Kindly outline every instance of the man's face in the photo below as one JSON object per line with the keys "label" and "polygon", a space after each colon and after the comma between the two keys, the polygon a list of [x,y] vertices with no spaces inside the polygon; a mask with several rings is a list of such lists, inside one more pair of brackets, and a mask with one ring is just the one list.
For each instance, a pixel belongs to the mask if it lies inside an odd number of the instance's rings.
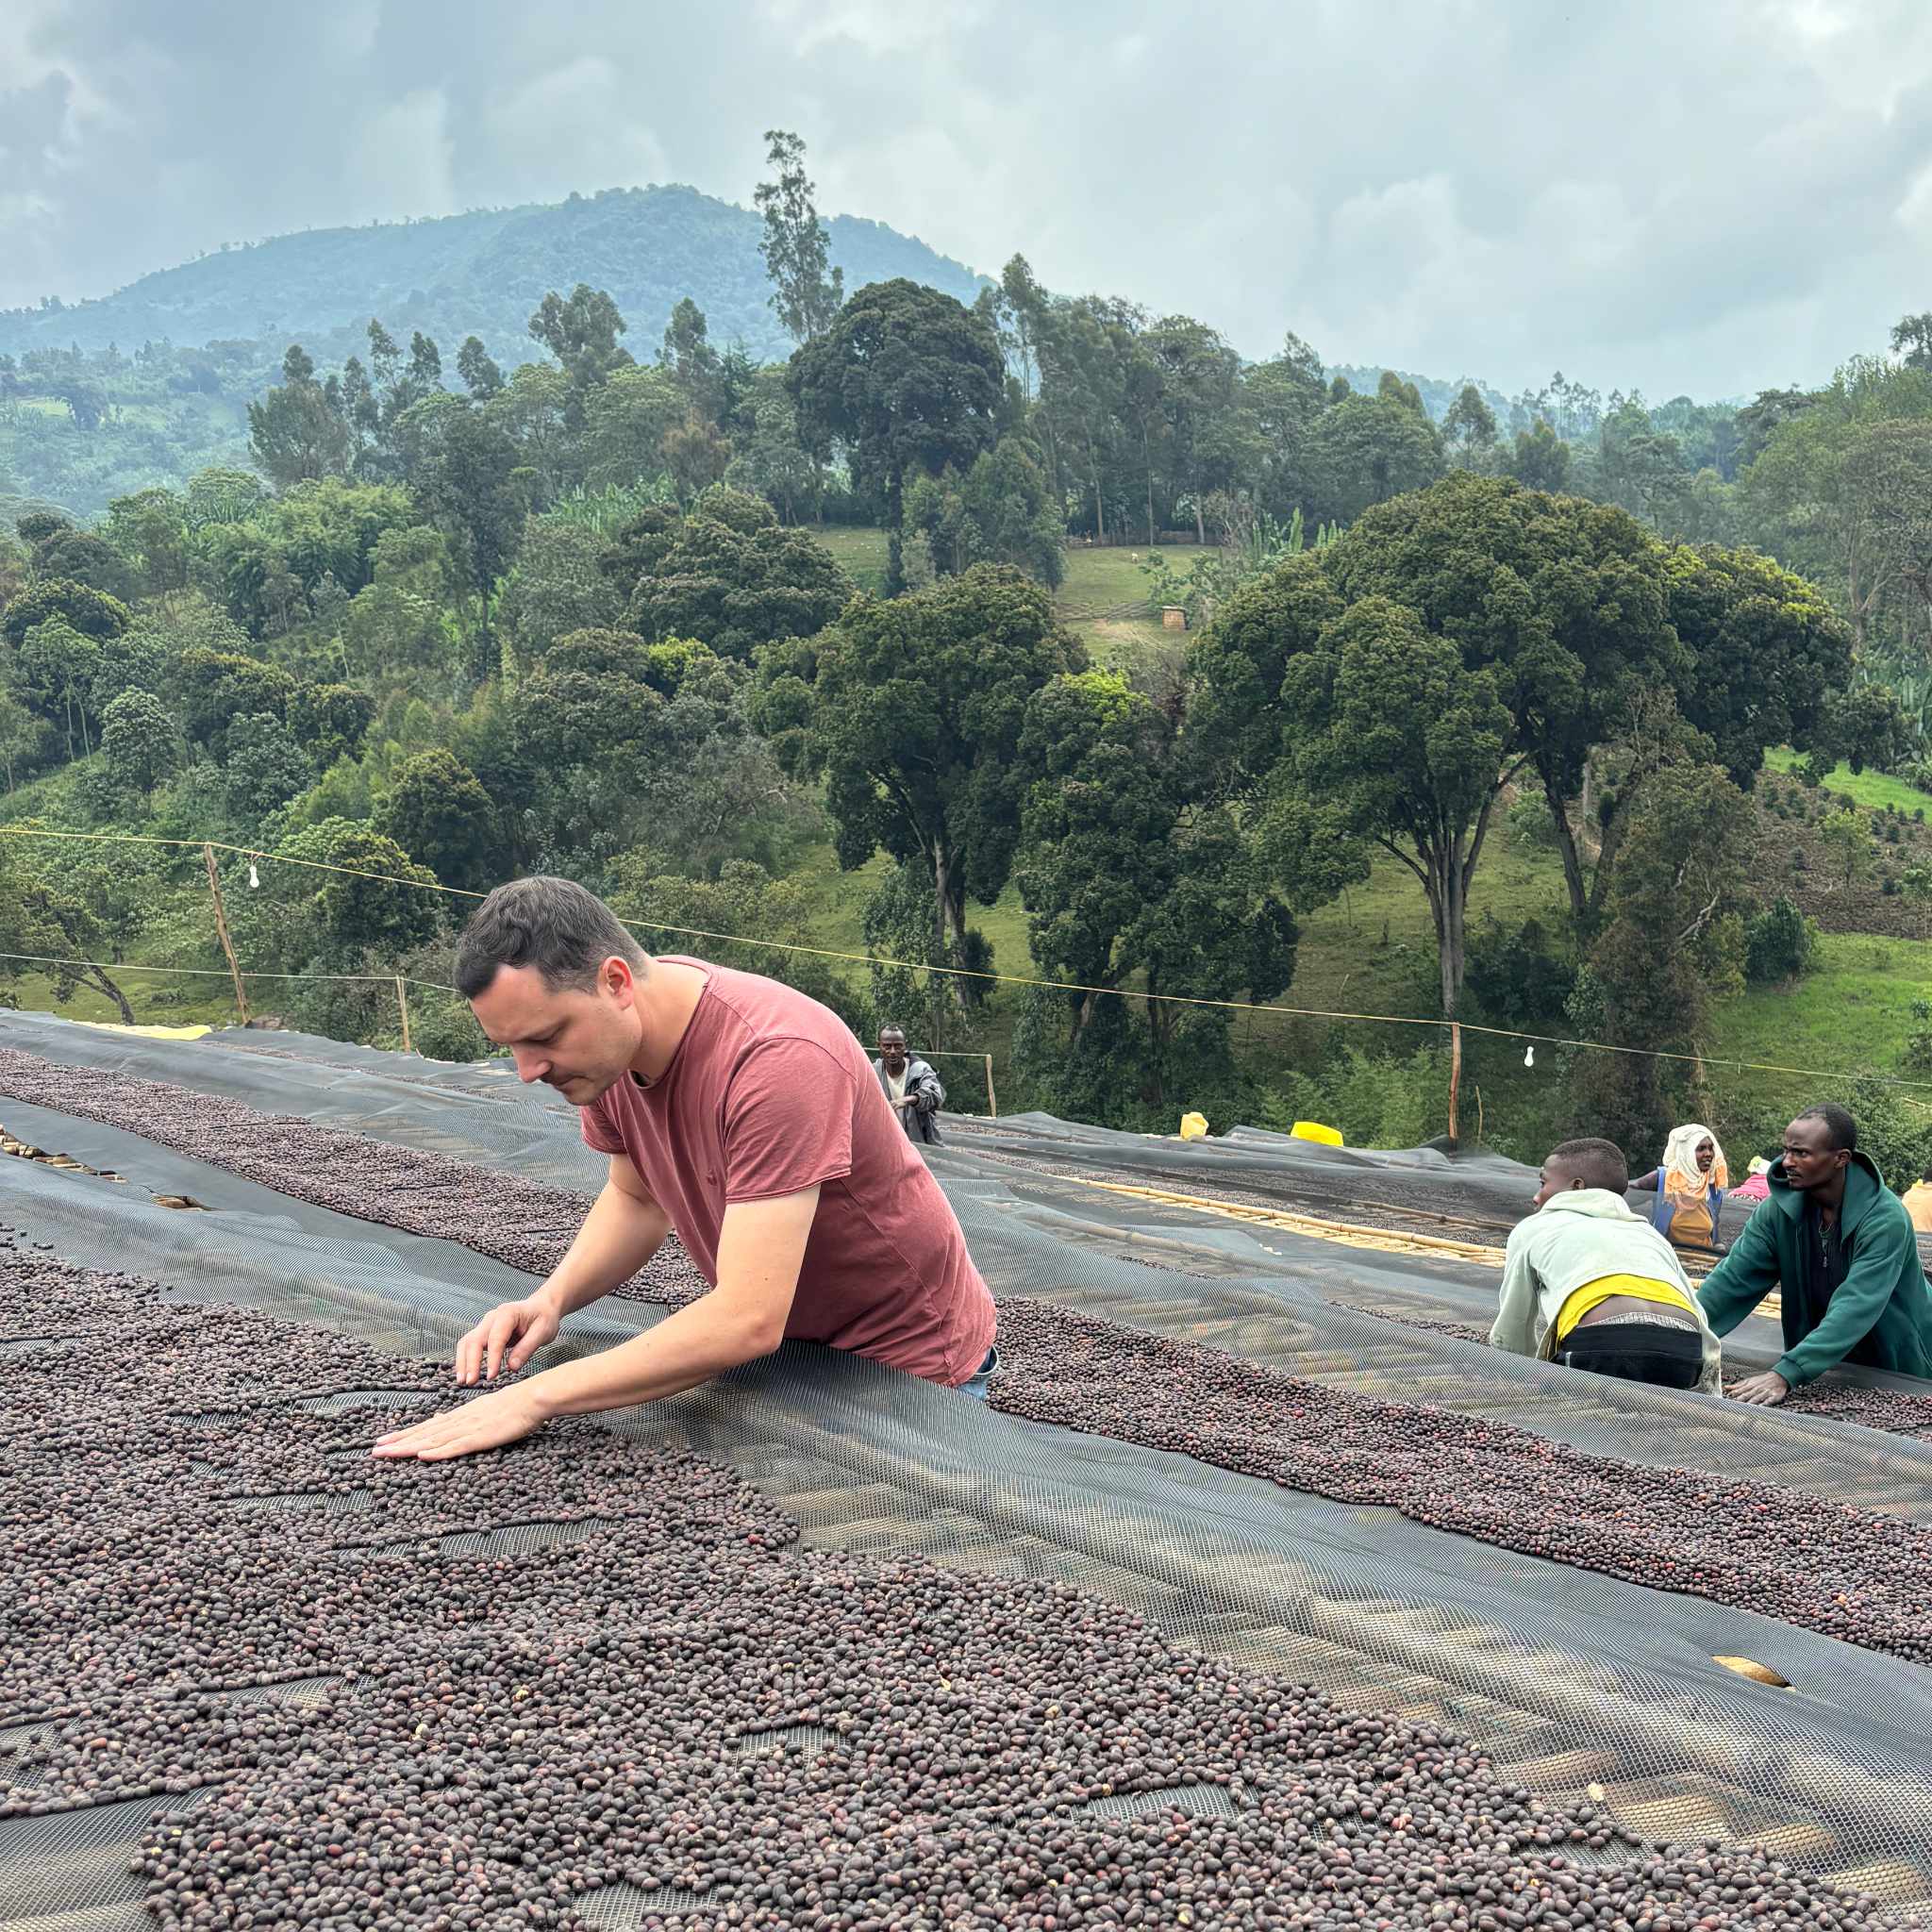
{"label": "man's face", "polygon": [[481,1027],[493,1043],[508,1048],[521,1079],[549,1084],[575,1106],[589,1106],[623,1076],[638,1051],[642,1030],[636,1005],[636,982],[625,960],[607,958],[591,991],[549,990],[534,967],[500,967],[489,987],[470,1003]]}
{"label": "man's face", "polygon": [[881,1058],[888,1072],[896,1074],[903,1071],[908,1059],[906,1041],[902,1033],[890,1029],[881,1032],[878,1039],[878,1046]]}
{"label": "man's face", "polygon": [[1578,1178],[1560,1163],[1547,1161],[1539,1173],[1539,1191],[1533,1196],[1532,1208],[1539,1209],[1557,1194],[1574,1189],[1580,1185]]}
{"label": "man's face", "polygon": [[1849,1162],[1849,1150],[1831,1148],[1828,1126],[1822,1119],[1808,1118],[1790,1122],[1783,1136],[1783,1163],[1787,1180],[1795,1189],[1805,1192],[1827,1185]]}

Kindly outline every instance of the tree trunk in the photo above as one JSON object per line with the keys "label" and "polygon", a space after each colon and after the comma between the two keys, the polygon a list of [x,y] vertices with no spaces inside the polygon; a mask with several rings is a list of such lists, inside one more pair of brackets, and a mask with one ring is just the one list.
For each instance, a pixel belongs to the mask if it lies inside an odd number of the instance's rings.
{"label": "tree trunk", "polygon": [[1620,799],[1618,808],[1604,824],[1597,864],[1590,897],[1590,913],[1593,921],[1604,909],[1622,841],[1627,812],[1627,802]]}
{"label": "tree trunk", "polygon": [[1150,549],[1157,547],[1152,480],[1151,449],[1146,429],[1143,424],[1143,468],[1145,478],[1147,532],[1147,542]]}
{"label": "tree trunk", "polygon": [[1422,853],[1424,881],[1438,941],[1440,989],[1444,1017],[1452,1017],[1460,984],[1459,957],[1452,949],[1448,913],[1449,872],[1440,853],[1430,849]]}
{"label": "tree trunk", "polygon": [[1063,472],[1050,411],[1042,408],[1038,418],[1046,454],[1051,489],[1054,500],[1060,509],[1062,529],[1064,525],[1064,490]]}
{"label": "tree trunk", "polygon": [[124,1024],[132,1026],[138,1024],[133,1010],[127,999],[113,980],[97,966],[90,969],[90,976],[100,991],[114,1001],[120,1011]]}
{"label": "tree trunk", "polygon": [[[963,951],[964,924],[964,893],[953,856],[941,845],[935,845],[932,855],[935,888],[935,928],[938,955],[942,961],[958,958]],[[965,985],[958,975],[950,972],[940,975],[953,1005],[964,1006],[967,996]]]}
{"label": "tree trunk", "polygon": [[1107,543],[1101,477],[1096,452],[1090,439],[1090,457],[1095,498],[1096,541],[1103,545]]}
{"label": "tree trunk", "polygon": [[1442,947],[1442,974],[1445,996],[1444,1018],[1452,1018],[1456,1015],[1463,981],[1466,959],[1466,887],[1460,865],[1451,862],[1445,895],[1445,936]]}
{"label": "tree trunk", "polygon": [[1197,486],[1193,493],[1194,510],[1197,532],[1197,541],[1202,547],[1206,547],[1205,525],[1201,493]]}
{"label": "tree trunk", "polygon": [[1541,774],[1544,794],[1557,836],[1573,920],[1580,941],[1588,920],[1589,901],[1577,840],[1551,774],[1546,772]]}
{"label": "tree trunk", "polygon": [[946,949],[951,905],[950,858],[942,845],[936,844],[931,852],[935,889],[935,932],[938,946],[942,957]]}

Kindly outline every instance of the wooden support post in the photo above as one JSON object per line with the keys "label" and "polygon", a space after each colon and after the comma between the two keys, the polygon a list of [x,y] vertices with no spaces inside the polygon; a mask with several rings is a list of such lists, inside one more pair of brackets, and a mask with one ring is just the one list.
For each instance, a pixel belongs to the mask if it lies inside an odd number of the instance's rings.
{"label": "wooden support post", "polygon": [[1458,1129],[1459,1125],[1458,1111],[1462,1052],[1459,1024],[1452,1022],[1451,1032],[1452,1054],[1448,1103],[1448,1138],[1452,1150],[1459,1145]]}
{"label": "wooden support post", "polygon": [[397,974],[395,978],[395,988],[398,1003],[401,1027],[402,1050],[406,1053],[412,1052],[409,1017],[407,998],[406,982],[403,975]]}
{"label": "wooden support post", "polygon": [[990,1116],[996,1121],[998,1117],[993,1077],[993,1066],[992,1056],[989,1053],[985,1057]]}
{"label": "wooden support post", "polygon": [[211,894],[218,935],[232,975],[236,1001],[241,1019],[245,1025],[249,1017],[242,979],[227,925],[216,862],[211,842],[204,841],[204,858]]}

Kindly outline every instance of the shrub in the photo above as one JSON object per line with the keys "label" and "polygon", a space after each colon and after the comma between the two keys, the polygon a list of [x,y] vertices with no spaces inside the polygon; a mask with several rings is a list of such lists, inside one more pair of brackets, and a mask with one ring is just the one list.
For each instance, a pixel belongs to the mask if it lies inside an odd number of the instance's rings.
{"label": "shrub", "polygon": [[[1853,1083],[1849,1091],[1840,1096],[1857,1121],[1859,1151],[1872,1158],[1892,1191],[1901,1192],[1932,1164],[1932,1115],[1902,1096],[1896,1086],[1877,1074],[1867,1074]],[[1932,1069],[1932,1037],[1921,1034],[1908,1042],[1906,1052],[1909,1057],[1921,1037],[1926,1037],[1927,1067]]]}
{"label": "shrub", "polygon": [[1350,1147],[1407,1148],[1420,1145],[1445,1131],[1449,1058],[1440,1046],[1420,1047],[1405,1058],[1376,1056],[1351,1045],[1321,1075],[1292,1074],[1263,1096],[1257,1111],[1263,1124],[1284,1131],[1299,1119],[1317,1119],[1341,1130]]}
{"label": "shrub", "polygon": [[1504,926],[1491,918],[1468,946],[1465,983],[1488,1018],[1502,1026],[1518,1026],[1561,1014],[1574,986],[1576,967],[1559,954],[1540,923],[1532,918],[1515,930]]}
{"label": "shrub", "polygon": [[1539,790],[1524,789],[1507,808],[1507,824],[1512,843],[1524,852],[1554,851],[1557,845],[1557,831],[1545,795]]}
{"label": "shrub", "polygon": [[1781,895],[1748,924],[1745,944],[1745,975],[1751,983],[1765,984],[1802,976],[1815,965],[1818,943],[1817,929],[1788,896]]}

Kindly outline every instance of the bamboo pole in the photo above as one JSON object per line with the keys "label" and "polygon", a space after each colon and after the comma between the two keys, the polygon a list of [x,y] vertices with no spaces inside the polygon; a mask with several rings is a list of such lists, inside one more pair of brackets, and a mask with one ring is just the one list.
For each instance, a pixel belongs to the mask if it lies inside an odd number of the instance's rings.
{"label": "bamboo pole", "polygon": [[203,846],[205,863],[211,894],[218,935],[232,976],[237,1006],[242,1024],[247,1024],[249,1017],[242,978],[228,929],[212,843],[205,841]]}
{"label": "bamboo pole", "polygon": [[988,1052],[985,1058],[990,1117],[994,1120],[998,1119],[996,1097],[994,1088],[992,1056]]}
{"label": "bamboo pole", "polygon": [[395,976],[394,982],[400,1015],[402,1049],[406,1054],[412,1051],[409,1018],[405,977],[400,974]]}
{"label": "bamboo pole", "polygon": [[1459,1124],[1458,1112],[1462,1053],[1461,1039],[1459,1024],[1452,1022],[1451,1034],[1452,1056],[1448,1100],[1448,1138],[1452,1150],[1459,1145],[1458,1128]]}

